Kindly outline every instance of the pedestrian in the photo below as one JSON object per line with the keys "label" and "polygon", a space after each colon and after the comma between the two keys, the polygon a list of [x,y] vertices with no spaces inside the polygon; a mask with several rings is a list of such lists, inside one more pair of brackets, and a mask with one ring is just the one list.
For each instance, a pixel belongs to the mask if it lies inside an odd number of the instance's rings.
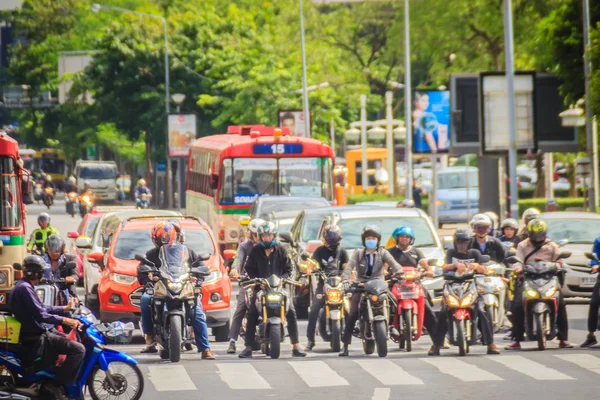
{"label": "pedestrian", "polygon": [[416,208],[421,208],[422,206],[422,189],[418,187],[417,181],[413,180],[413,196],[414,204]]}

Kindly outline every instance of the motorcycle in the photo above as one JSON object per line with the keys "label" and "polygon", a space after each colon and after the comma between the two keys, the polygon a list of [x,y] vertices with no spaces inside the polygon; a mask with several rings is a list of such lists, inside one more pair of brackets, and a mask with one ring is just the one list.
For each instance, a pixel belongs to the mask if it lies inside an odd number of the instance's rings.
{"label": "motorcycle", "polygon": [[76,213],[76,208],[77,210],[79,199],[78,201],[78,196],[76,192],[69,192],[66,197],[66,209],[67,213],[74,217]]}
{"label": "motorcycle", "polygon": [[[209,255],[202,256],[188,268],[189,253],[186,246],[179,244],[161,246],[160,253],[161,266],[158,270],[154,264],[143,256],[137,254],[134,258],[142,263],[139,268],[139,272],[143,274],[154,273],[158,279],[154,284],[147,285],[145,292],[152,296],[152,301],[154,321],[154,330],[157,342],[161,347],[160,355],[161,359],[168,359],[172,362],[179,362],[182,348],[191,343],[191,328],[194,316],[194,311],[202,291],[201,285],[204,278],[210,274],[209,268],[205,266],[198,266],[201,262],[210,259]],[[191,277],[196,277],[195,283]]]}
{"label": "motorcycle", "polygon": [[[400,349],[404,349],[408,352],[412,352],[412,341],[416,341],[421,337],[423,330],[425,307],[425,292],[423,287],[420,282],[423,273],[415,267],[403,267],[404,277],[403,281],[394,280],[392,286],[391,291],[398,303],[396,314],[394,318],[393,324],[400,334],[398,341]],[[392,340],[396,339],[392,335]]]}
{"label": "motorcycle", "polygon": [[87,214],[92,211],[93,207],[93,199],[91,194],[89,193],[83,193],[79,198],[79,206],[80,216],[83,218]]}
{"label": "motorcycle", "polygon": [[152,197],[150,194],[144,193],[136,197],[136,208],[139,209],[146,209],[150,207],[150,201]]}
{"label": "motorcycle", "polygon": [[[243,281],[241,284],[246,290],[258,286],[265,287],[258,292],[256,299],[256,308],[261,311],[259,319],[258,340],[261,345],[261,349],[262,353],[274,359],[280,358],[280,345],[284,341],[285,335],[286,315],[290,308],[289,295],[284,288],[284,284],[299,285],[299,283],[288,279],[280,278],[275,275],[271,275],[268,279],[256,278]],[[251,301],[251,296],[246,296],[247,302]],[[249,308],[252,304],[247,304]]]}
{"label": "motorcycle", "polygon": [[499,332],[504,325],[506,316],[506,309],[505,304],[506,298],[507,280],[504,276],[506,272],[506,267],[502,264],[494,263],[487,266],[487,271],[486,275],[476,275],[475,280],[478,294],[483,300],[493,326],[494,332]]}
{"label": "motorcycle", "polygon": [[475,271],[468,271],[462,274],[452,271],[444,274],[445,283],[443,293],[443,307],[450,311],[448,328],[450,343],[459,347],[459,356],[465,356],[469,351],[470,346],[476,342],[477,316],[474,304],[478,296],[474,279]]}
{"label": "motorcycle", "polygon": [[[83,307],[77,307],[73,313],[73,317],[79,320],[83,324],[79,334],[86,349],[85,357],[77,376],[76,384],[65,388],[70,399],[79,400],[84,400],[84,393],[88,390],[92,399],[97,400],[110,397],[115,400],[139,400],[142,396],[144,385],[144,379],[135,359],[127,354],[106,348],[102,330],[106,328],[98,323],[91,313]],[[55,378],[54,367],[34,373],[29,372],[22,364],[22,358],[31,350],[20,344],[1,344],[0,349],[0,365],[3,370],[0,380],[0,398],[25,400],[42,399],[47,399],[50,394],[45,390],[44,383]]]}
{"label": "motorcycle", "polygon": [[39,203],[42,199],[43,193],[42,185],[40,183],[36,183],[35,186],[33,196],[34,194],[34,200]]}
{"label": "motorcycle", "polygon": [[54,189],[51,187],[47,187],[43,189],[42,199],[45,206],[49,209],[54,204],[53,199],[54,201]]}
{"label": "motorcycle", "polygon": [[320,336],[324,341],[328,341],[333,352],[339,352],[341,347],[341,341],[346,314],[350,308],[348,298],[345,294],[345,288],[341,276],[327,276],[322,270],[315,270],[320,282],[323,282],[323,294],[316,294],[317,299],[326,298],[325,305],[320,311],[318,318],[318,327]]}

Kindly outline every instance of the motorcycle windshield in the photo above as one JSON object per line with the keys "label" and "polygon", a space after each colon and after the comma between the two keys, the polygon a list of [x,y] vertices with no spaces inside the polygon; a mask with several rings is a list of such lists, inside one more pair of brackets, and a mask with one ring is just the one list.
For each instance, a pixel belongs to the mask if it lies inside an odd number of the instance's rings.
{"label": "motorcycle windshield", "polygon": [[161,247],[160,252],[161,267],[160,272],[163,277],[172,280],[179,280],[181,276],[187,273],[189,268],[188,262],[189,258],[189,252],[187,246],[179,244],[174,245],[165,245]]}

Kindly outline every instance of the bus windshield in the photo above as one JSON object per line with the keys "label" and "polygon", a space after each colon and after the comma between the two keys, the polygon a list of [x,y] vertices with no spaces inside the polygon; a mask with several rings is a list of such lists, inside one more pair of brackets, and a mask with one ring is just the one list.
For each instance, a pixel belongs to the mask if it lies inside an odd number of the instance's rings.
{"label": "bus windshield", "polygon": [[19,191],[17,184],[17,177],[15,169],[14,160],[8,157],[2,157],[0,160],[0,173],[2,178],[0,196],[1,211],[0,214],[0,230],[16,230],[20,229],[21,221],[21,201]]}
{"label": "bus windshield", "polygon": [[65,160],[51,159],[43,158],[41,161],[41,170],[45,172],[45,173],[62,174],[65,172]]}
{"label": "bus windshield", "polygon": [[261,195],[278,195],[323,197],[329,200],[333,199],[332,170],[332,164],[329,158],[308,157],[304,158],[261,158],[255,159],[247,158],[225,159],[223,165],[222,180],[220,199],[221,204],[251,204],[255,198]]}
{"label": "bus windshield", "polygon": [[79,170],[79,177],[82,179],[116,179],[116,169],[112,167],[97,166],[95,167],[81,167]]}

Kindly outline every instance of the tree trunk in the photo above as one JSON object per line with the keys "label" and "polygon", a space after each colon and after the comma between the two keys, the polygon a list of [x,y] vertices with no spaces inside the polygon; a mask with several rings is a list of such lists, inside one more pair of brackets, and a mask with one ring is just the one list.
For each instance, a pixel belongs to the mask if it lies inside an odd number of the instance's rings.
{"label": "tree trunk", "polygon": [[569,185],[569,197],[577,197],[576,178],[576,170],[575,163],[569,163],[567,166],[567,170]]}
{"label": "tree trunk", "polygon": [[544,198],[546,195],[546,189],[545,170],[543,162],[544,158],[544,153],[538,152],[535,156],[536,166],[537,180],[536,187],[534,193],[534,198]]}

